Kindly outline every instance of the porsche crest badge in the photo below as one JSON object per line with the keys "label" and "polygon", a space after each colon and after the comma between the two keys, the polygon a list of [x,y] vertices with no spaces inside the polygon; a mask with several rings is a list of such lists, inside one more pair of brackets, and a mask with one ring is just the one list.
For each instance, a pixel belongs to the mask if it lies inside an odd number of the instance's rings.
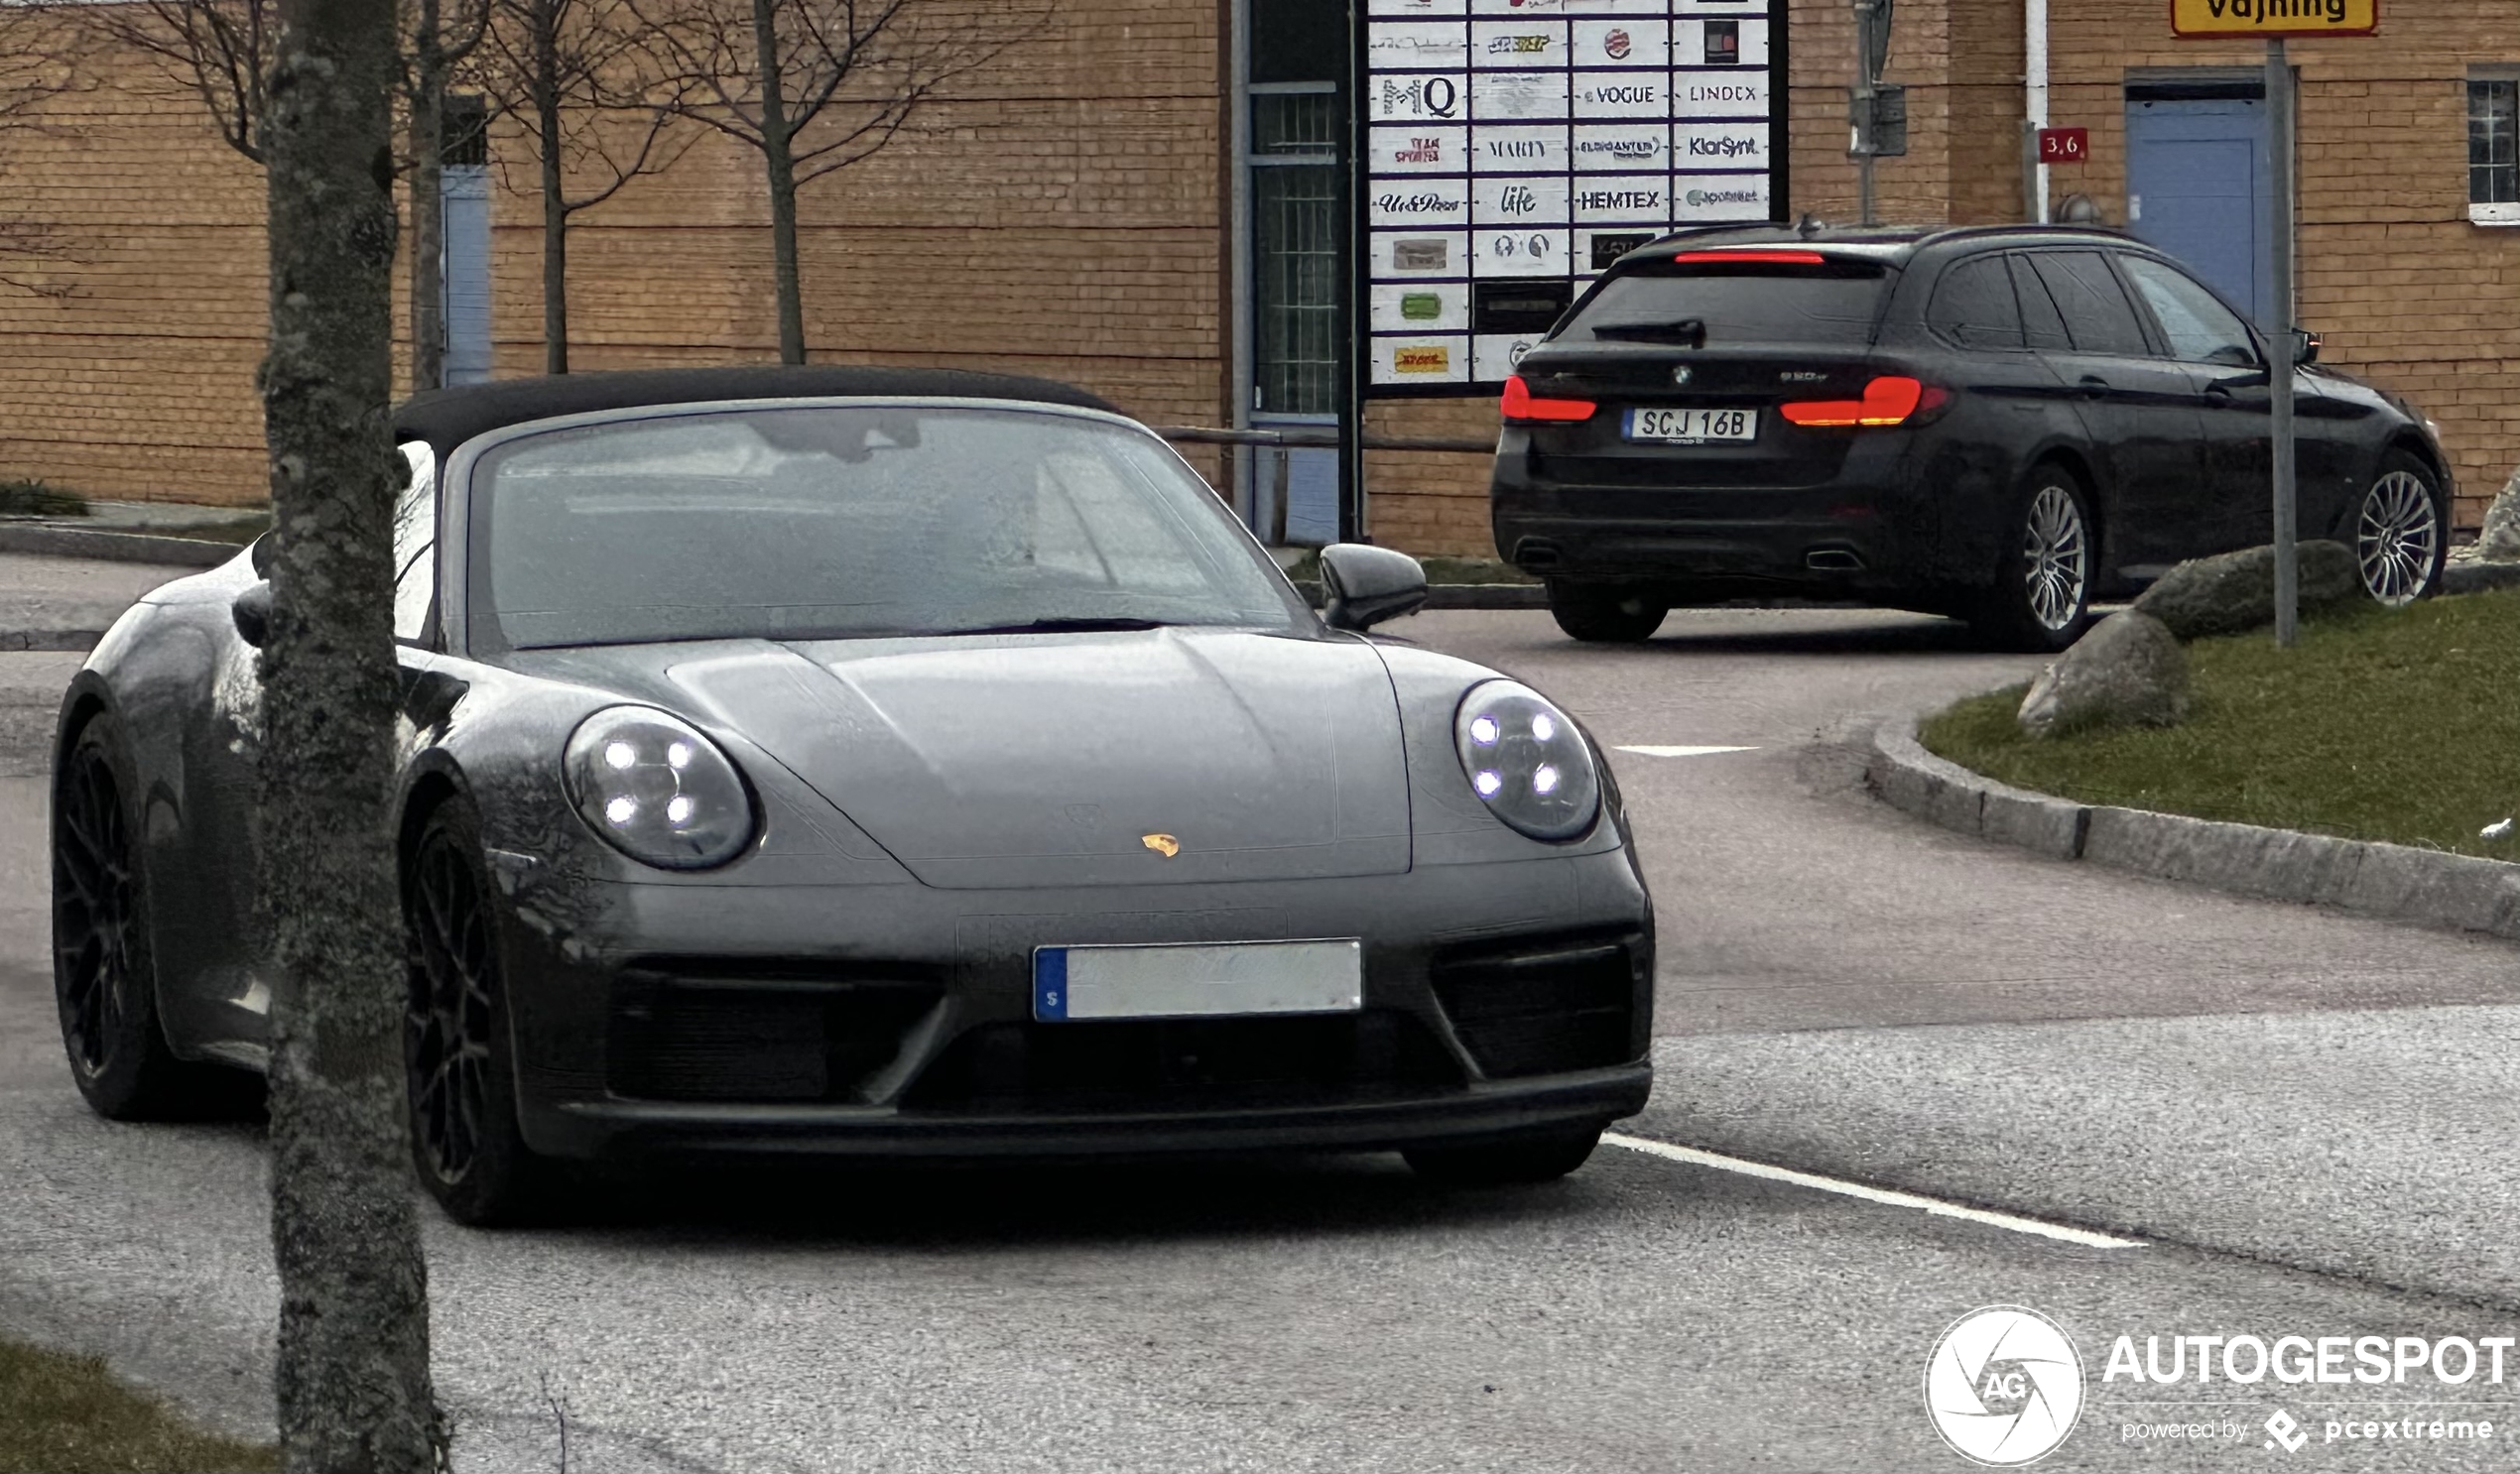
{"label": "porsche crest badge", "polygon": [[1175,857],[1181,848],[1176,836],[1166,833],[1149,833],[1143,835],[1141,841],[1145,848],[1158,853],[1168,859]]}

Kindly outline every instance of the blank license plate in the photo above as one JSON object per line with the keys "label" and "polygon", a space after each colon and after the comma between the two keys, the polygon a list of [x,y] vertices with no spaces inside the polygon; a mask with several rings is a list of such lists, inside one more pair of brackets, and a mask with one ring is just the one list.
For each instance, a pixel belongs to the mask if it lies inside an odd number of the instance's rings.
{"label": "blank license plate", "polygon": [[1747,441],[1756,438],[1758,411],[1740,409],[1630,409],[1626,415],[1625,437],[1632,441],[1694,443],[1712,441]]}
{"label": "blank license plate", "polygon": [[1034,1017],[1041,1022],[1354,1012],[1361,1009],[1361,944],[1356,938],[1220,944],[1045,946],[1033,952]]}

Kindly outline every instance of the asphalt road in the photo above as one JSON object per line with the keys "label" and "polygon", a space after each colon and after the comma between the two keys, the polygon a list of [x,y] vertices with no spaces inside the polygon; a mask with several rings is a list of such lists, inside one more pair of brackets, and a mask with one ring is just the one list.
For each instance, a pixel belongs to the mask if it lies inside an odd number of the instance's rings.
{"label": "asphalt road", "polygon": [[[1575,648],[1541,614],[1421,614],[1398,632],[1510,670],[1570,704],[1609,745],[1746,747],[1680,758],[1615,754],[1661,910],[1659,1090],[1632,1135],[2142,1240],[2108,1249],[1607,1146],[1572,1180],[1542,1189],[1453,1193],[1421,1186],[1391,1160],[1197,1163],[1122,1169],[807,1172],[664,1178],[593,1199],[566,1226],[495,1235],[432,1226],[439,1373],[464,1471],[556,1468],[558,1409],[576,1468],[640,1470],[1963,1470],[1925,1415],[1921,1379],[1941,1329],[1975,1306],[2026,1304],[2062,1323],[2086,1362],[2088,1408],[2048,1468],[2208,1468],[2264,1458],[2340,1469],[2509,1468],[2520,1355],[2505,1382],[2156,1386],[2101,1374],[2116,1336],[2520,1336],[2512,1049],[2520,957],[2507,944],[2196,892],[2000,850],[1920,825],[1862,795],[1848,742],[1868,721],[2024,675],[2031,662],[1969,653],[1953,626],[1900,616],[1812,612],[1689,613],[1640,650]],[[115,1128],[79,1105],[54,1043],[41,919],[41,782],[0,781],[0,1330],[98,1352],[201,1416],[244,1431],[268,1430],[270,1281],[257,1133],[245,1126]],[[2490,1441],[2325,1441],[2326,1423],[2490,1417]],[[63,657],[0,656],[0,712],[59,688]],[[2264,1421],[2281,1408],[2311,1434],[2298,1454],[2272,1449]],[[2228,1429],[2232,1437],[2128,1440],[2134,1422]],[[0,775],[42,771],[25,753],[0,753]]]}

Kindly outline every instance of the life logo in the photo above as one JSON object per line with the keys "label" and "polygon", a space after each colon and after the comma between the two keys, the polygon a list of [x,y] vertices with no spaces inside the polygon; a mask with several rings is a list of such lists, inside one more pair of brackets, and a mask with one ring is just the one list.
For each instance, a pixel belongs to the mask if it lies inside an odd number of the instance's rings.
{"label": "life logo", "polygon": [[1986,1466],[2019,1466],[2036,1462],[2060,1446],[2073,1431],[2081,1410],[2084,1390],[2082,1363],[2070,1337],[2057,1323],[2034,1309],[1996,1304],[1969,1312],[1947,1329],[1932,1350],[1923,1388],[1929,1416],[1945,1442],[1965,1459]]}

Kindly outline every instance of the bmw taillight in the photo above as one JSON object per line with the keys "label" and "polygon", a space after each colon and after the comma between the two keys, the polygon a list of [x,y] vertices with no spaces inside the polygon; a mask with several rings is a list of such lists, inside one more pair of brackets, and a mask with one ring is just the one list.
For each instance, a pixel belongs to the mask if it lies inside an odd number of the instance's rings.
{"label": "bmw taillight", "polygon": [[1534,397],[1524,378],[1517,374],[1508,377],[1501,400],[1501,413],[1505,424],[1516,425],[1582,422],[1592,417],[1598,406],[1590,400]]}
{"label": "bmw taillight", "polygon": [[1789,423],[1807,428],[1894,427],[1929,416],[1950,402],[1949,391],[1906,376],[1879,376],[1867,382],[1861,400],[1823,400],[1789,401],[1779,406],[1779,412]]}

